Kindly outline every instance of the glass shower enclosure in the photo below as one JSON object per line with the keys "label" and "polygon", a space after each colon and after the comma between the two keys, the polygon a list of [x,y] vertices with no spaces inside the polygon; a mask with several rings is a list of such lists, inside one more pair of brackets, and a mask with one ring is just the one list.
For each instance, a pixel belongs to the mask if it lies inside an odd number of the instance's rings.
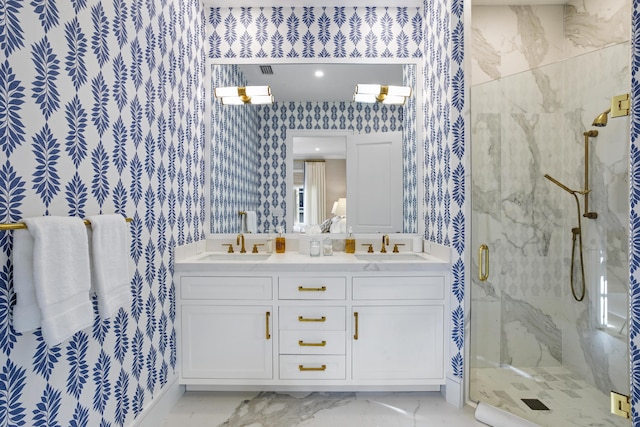
{"label": "glass shower enclosure", "polygon": [[598,128],[597,136],[588,139],[590,193],[577,195],[583,212],[585,199],[598,218],[581,217],[585,297],[581,302],[574,299],[570,286],[572,273],[574,286],[581,286],[582,274],[575,249],[578,223],[574,196],[543,177],[547,173],[573,190],[584,189],[584,132],[594,129],[592,120],[609,107],[611,97],[630,92],[629,43],[621,44],[471,87],[471,131],[472,241],[469,373],[469,399],[503,409],[543,426],[582,425],[630,426],[630,421],[610,414],[610,391],[629,394],[628,315],[629,117],[609,118],[607,126]]}

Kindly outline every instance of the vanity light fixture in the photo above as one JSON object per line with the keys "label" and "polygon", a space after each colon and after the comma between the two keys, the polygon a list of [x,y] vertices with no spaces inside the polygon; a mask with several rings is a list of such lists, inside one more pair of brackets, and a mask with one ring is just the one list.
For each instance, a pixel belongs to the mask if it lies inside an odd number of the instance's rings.
{"label": "vanity light fixture", "polygon": [[411,87],[403,86],[387,86],[375,84],[357,84],[355,90],[353,101],[365,103],[373,103],[377,102],[385,104],[394,104],[401,105],[405,103],[406,98],[410,97],[412,93]]}
{"label": "vanity light fixture", "polygon": [[245,86],[243,87],[218,87],[214,89],[214,95],[216,98],[221,99],[222,105],[267,104],[271,104],[274,102],[274,98],[271,92],[270,86]]}

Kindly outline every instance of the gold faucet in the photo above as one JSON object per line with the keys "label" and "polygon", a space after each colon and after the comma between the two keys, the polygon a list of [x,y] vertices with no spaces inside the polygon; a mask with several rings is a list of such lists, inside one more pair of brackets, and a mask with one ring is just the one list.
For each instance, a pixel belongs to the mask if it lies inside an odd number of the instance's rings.
{"label": "gold faucet", "polygon": [[241,233],[237,235],[237,240],[236,244],[238,245],[242,244],[241,245],[240,253],[246,253],[245,244],[245,239],[243,234]]}
{"label": "gold faucet", "polygon": [[386,234],[382,236],[382,246],[380,251],[381,253],[385,253],[387,252],[386,247],[386,245],[389,245],[389,236]]}

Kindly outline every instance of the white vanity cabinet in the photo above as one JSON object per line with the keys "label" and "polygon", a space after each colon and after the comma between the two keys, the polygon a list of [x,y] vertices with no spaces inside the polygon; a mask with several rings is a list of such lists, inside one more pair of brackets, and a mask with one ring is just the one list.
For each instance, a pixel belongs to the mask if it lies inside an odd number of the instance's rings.
{"label": "white vanity cabinet", "polygon": [[346,379],[346,300],[347,276],[334,276],[312,275],[310,276],[280,276],[278,297],[279,311],[279,378],[283,380],[306,380],[321,381]]}
{"label": "white vanity cabinet", "polygon": [[182,316],[183,327],[182,332],[182,373],[185,378],[198,379],[265,379],[273,377],[272,366],[272,342],[267,325],[271,324],[270,315],[273,310],[272,306],[187,305],[183,307]]}
{"label": "white vanity cabinet", "polygon": [[445,283],[444,276],[385,276],[381,277],[353,277],[353,304],[352,311],[354,330],[352,345],[352,362],[353,380],[358,381],[388,381],[394,383],[404,380],[410,380],[418,383],[422,381],[436,381],[444,379],[444,337]]}
{"label": "white vanity cabinet", "polygon": [[201,266],[196,272],[181,267],[175,270],[178,287],[180,382],[185,385],[215,390],[240,389],[367,391],[420,390],[435,391],[445,384],[447,355],[449,275],[447,267],[411,270],[409,265],[381,271],[369,271],[336,265],[312,267],[308,263],[301,266],[291,265],[259,267],[258,263],[244,271],[237,266],[226,273],[220,264],[210,272]]}
{"label": "white vanity cabinet", "polygon": [[188,276],[183,276],[180,281],[180,302],[181,324],[180,332],[181,350],[181,375],[185,381],[199,384],[224,379],[273,379],[273,332],[272,277]]}

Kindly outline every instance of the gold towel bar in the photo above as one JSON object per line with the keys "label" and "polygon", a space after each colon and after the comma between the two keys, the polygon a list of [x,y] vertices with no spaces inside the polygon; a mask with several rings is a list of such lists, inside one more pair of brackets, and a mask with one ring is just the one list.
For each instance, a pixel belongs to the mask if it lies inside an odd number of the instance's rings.
{"label": "gold towel bar", "polygon": [[[26,229],[27,227],[28,226],[24,223],[20,222],[16,223],[0,223],[0,231],[13,230],[22,229]],[[125,218],[126,222],[130,223],[134,220],[131,218]],[[89,220],[84,220],[85,225],[89,226],[91,225]]]}

